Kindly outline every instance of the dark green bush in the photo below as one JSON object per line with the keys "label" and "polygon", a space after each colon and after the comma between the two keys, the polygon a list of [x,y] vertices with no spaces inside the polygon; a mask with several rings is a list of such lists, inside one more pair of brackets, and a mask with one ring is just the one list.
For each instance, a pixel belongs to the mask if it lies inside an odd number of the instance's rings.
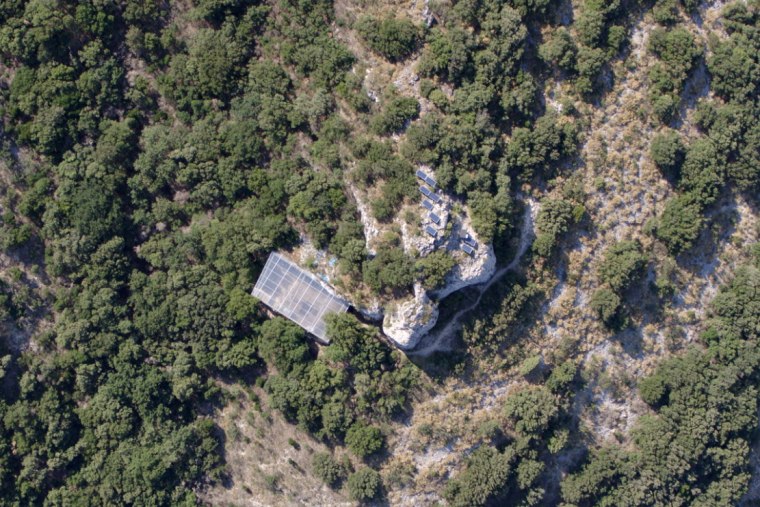
{"label": "dark green bush", "polygon": [[347,482],[347,487],[351,498],[356,501],[364,503],[375,498],[380,494],[382,483],[380,475],[374,470],[368,467],[364,467],[349,475]]}
{"label": "dark green bush", "polygon": [[372,118],[370,126],[373,132],[379,135],[386,135],[402,131],[410,120],[416,119],[419,114],[420,108],[419,104],[416,99],[409,97],[397,97],[391,99],[385,106],[382,111]]}
{"label": "dark green bush", "polygon": [[664,210],[659,219],[656,230],[656,235],[667,247],[672,254],[676,255],[690,248],[698,236],[701,229],[703,219],[701,206],[698,199],[693,195],[687,193],[672,198],[667,202]]}
{"label": "dark green bush", "polygon": [[370,17],[362,17],[355,27],[362,38],[372,50],[393,62],[401,61],[416,50],[419,37],[419,30],[412,21],[406,18],[399,19],[393,18],[378,19]]}
{"label": "dark green bush", "polygon": [[346,470],[345,466],[337,461],[328,452],[319,452],[314,454],[312,461],[312,470],[316,477],[323,481],[327,485],[331,488],[337,487],[346,477]]}
{"label": "dark green bush", "polygon": [[610,327],[614,325],[619,315],[621,300],[619,296],[612,290],[608,288],[601,288],[594,292],[589,303],[590,307],[605,324]]}
{"label": "dark green bush", "polygon": [[681,166],[683,162],[685,154],[685,148],[677,131],[669,129],[665,131],[657,134],[653,139],[650,148],[650,155],[658,168],[669,181],[673,183],[677,182],[680,176]]}
{"label": "dark green bush", "polygon": [[505,415],[513,422],[517,431],[525,435],[541,435],[549,429],[559,411],[558,401],[550,391],[543,387],[529,387],[511,395],[507,400],[504,410]]}
{"label": "dark green bush", "polygon": [[646,256],[641,250],[640,244],[636,241],[623,241],[614,244],[607,249],[603,260],[599,268],[599,275],[602,282],[608,284],[617,294],[625,290],[638,278],[642,276],[647,260]]}
{"label": "dark green bush", "polygon": [[497,495],[504,496],[509,492],[505,488],[510,477],[513,473],[510,467],[510,457],[494,448],[489,446],[481,446],[473,452],[467,461],[466,469],[455,478],[447,483],[443,492],[444,498],[454,507],[480,506],[485,505]]}
{"label": "dark green bush", "polygon": [[360,458],[364,458],[377,452],[384,446],[384,438],[379,428],[374,426],[370,426],[360,422],[356,422],[348,429],[345,439],[346,444],[353,453]]}

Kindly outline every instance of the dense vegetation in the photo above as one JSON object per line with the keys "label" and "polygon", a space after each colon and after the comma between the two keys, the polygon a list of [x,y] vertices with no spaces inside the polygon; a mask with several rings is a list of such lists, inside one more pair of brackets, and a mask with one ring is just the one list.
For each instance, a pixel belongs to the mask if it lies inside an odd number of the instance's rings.
{"label": "dense vegetation", "polygon": [[611,504],[616,505],[665,504],[674,505],[735,505],[748,486],[750,439],[757,426],[757,389],[760,371],[760,358],[758,354],[760,293],[760,256],[752,264],[740,267],[732,281],[720,291],[712,305],[712,317],[702,337],[704,348],[694,346],[682,356],[663,362],[652,376],[641,382],[641,397],[655,409],[655,414],[640,418],[634,435],[635,449],[628,452],[613,448],[599,450],[593,453],[581,470],[567,479],[562,486],[563,499],[573,505]]}
{"label": "dense vegetation", "polygon": [[[311,472],[331,488],[342,488],[359,503],[383,496],[386,476],[378,473],[392,420],[407,410],[421,371],[350,313],[329,320],[330,347],[320,349],[293,323],[266,315],[249,293],[270,251],[291,249],[305,238],[337,260],[341,290],[388,299],[409,294],[416,280],[431,290],[440,287],[456,261],[442,250],[421,259],[404,250],[395,223],[400,207],[420,200],[413,171],[419,163],[431,167],[441,188],[467,207],[481,244],[492,243],[501,262],[506,259],[520,212],[517,193],[553,191],[541,199],[534,242],[528,257],[544,268],[561,256],[564,237],[586,220],[584,185],[571,177],[587,120],[572,100],[592,110],[610,86],[610,63],[628,50],[630,15],[650,8],[659,26],[649,36],[648,102],[658,130],[648,154],[674,190],[659,217],[647,225],[654,251],[666,251],[679,263],[709,229],[716,206],[735,191],[756,204],[760,186],[760,10],[756,1],[729,4],[722,15],[726,34],[701,47],[683,20],[699,6],[692,0],[576,1],[575,19],[563,20],[556,2],[537,0],[430,1],[431,27],[398,16],[367,14],[338,20],[331,0],[195,0],[187,2],[4,1],[0,7],[0,248],[0,318],[5,336],[0,342],[0,505],[195,505],[198,489],[224,479],[224,439],[213,418],[226,401],[221,380],[256,384],[282,417],[330,448],[346,446],[351,460],[316,452]],[[662,364],[637,387],[652,413],[638,421],[632,449],[596,448],[550,493],[548,468],[578,429],[571,408],[581,380],[575,360],[535,357],[522,366],[527,384],[511,393],[498,420],[483,426],[482,439],[440,494],[452,505],[536,505],[558,496],[569,505],[727,505],[737,501],[749,483],[749,448],[757,425],[757,390],[760,383],[760,254],[717,293],[701,343]],[[515,274],[486,294],[461,340],[466,353],[494,358],[512,337],[511,329],[542,295],[537,283]],[[642,281],[652,254],[637,241],[621,241],[608,247],[598,267],[599,285],[588,304],[611,330],[626,327],[629,294],[648,289]],[[364,86],[362,65],[338,31],[352,29],[357,43],[386,63],[404,64],[418,58],[419,98],[389,87],[371,99]],[[680,135],[686,84],[703,70],[713,91],[694,107],[698,133]],[[371,195],[370,212],[387,229],[368,252],[352,187]],[[549,108],[544,91],[549,78],[568,83],[576,97]],[[658,295],[665,298],[667,281],[656,279]]]}

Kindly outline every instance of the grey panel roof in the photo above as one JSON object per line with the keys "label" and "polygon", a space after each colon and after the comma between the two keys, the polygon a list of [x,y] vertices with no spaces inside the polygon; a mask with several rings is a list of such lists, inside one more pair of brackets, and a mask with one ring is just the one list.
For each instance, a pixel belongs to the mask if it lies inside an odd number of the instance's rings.
{"label": "grey panel roof", "polygon": [[422,204],[426,209],[431,210],[433,209],[433,204],[429,201],[427,200],[423,200]]}
{"label": "grey panel roof", "polygon": [[433,192],[428,191],[428,197],[434,201],[435,203],[439,203],[441,201],[441,197],[437,194]]}
{"label": "grey panel roof", "polygon": [[463,242],[472,247],[477,247],[477,243],[476,242],[472,237],[468,235],[465,235],[460,238]]}
{"label": "grey panel roof", "polygon": [[432,197],[434,194],[428,188],[424,186],[420,186],[419,189],[421,193],[427,197]]}
{"label": "grey panel roof", "polygon": [[280,254],[273,252],[269,257],[262,273],[257,281],[252,294],[272,309],[300,326],[323,342],[327,343],[325,316],[331,313],[342,313],[348,309],[348,304],[327,287],[314,275],[302,269]]}
{"label": "grey panel roof", "polygon": [[461,245],[461,247],[462,250],[469,255],[471,255],[474,253],[474,249],[468,245],[466,244]]}
{"label": "grey panel roof", "polygon": [[425,229],[426,232],[431,236],[435,238],[436,236],[437,238],[437,230],[430,226],[426,226]]}
{"label": "grey panel roof", "polygon": [[421,170],[418,169],[416,172],[416,176],[424,181],[427,179],[427,175]]}
{"label": "grey panel roof", "polygon": [[441,220],[439,216],[434,213],[430,213],[429,216],[432,221],[436,224],[440,224]]}
{"label": "grey panel roof", "polygon": [[424,181],[434,189],[436,188],[437,184],[437,182],[432,178],[428,176],[425,176]]}

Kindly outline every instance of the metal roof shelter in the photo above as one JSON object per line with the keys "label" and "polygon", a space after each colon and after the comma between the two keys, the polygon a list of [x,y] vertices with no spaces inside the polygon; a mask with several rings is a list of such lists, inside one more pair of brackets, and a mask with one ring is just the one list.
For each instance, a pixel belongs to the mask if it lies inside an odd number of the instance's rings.
{"label": "metal roof shelter", "polygon": [[472,247],[475,248],[477,247],[477,242],[468,234],[466,235],[465,235],[460,238],[463,242]]}
{"label": "metal roof shelter", "polygon": [[421,170],[418,169],[416,172],[416,176],[424,181],[427,179],[427,175]]}
{"label": "metal roof shelter", "polygon": [[430,212],[429,217],[436,225],[439,225],[441,221],[441,218],[437,215],[435,213],[431,213]]}
{"label": "metal roof shelter", "polygon": [[468,245],[467,244],[463,244],[462,246],[461,244],[461,248],[466,254],[470,255],[473,255],[474,251],[474,249]]}
{"label": "metal roof shelter", "polygon": [[434,189],[436,188],[437,184],[436,180],[428,176],[427,175],[424,179],[425,182]]}
{"label": "metal roof shelter", "polygon": [[426,233],[435,238],[437,237],[437,231],[431,226],[426,226],[425,229]]}
{"label": "metal roof shelter", "polygon": [[427,209],[431,211],[433,210],[433,204],[429,201],[427,200],[423,200],[422,205]]}
{"label": "metal roof shelter", "polygon": [[419,189],[421,193],[427,197],[434,198],[432,197],[434,194],[428,188],[424,186],[420,186]]}
{"label": "metal roof shelter", "polygon": [[434,201],[436,203],[440,203],[442,199],[441,198],[439,195],[433,192],[428,191],[428,197]]}
{"label": "metal roof shelter", "polygon": [[299,325],[323,343],[329,343],[326,333],[325,316],[332,313],[341,313],[347,311],[349,305],[314,275],[302,269],[279,253],[273,252],[269,257],[251,295],[258,298],[273,310]]}

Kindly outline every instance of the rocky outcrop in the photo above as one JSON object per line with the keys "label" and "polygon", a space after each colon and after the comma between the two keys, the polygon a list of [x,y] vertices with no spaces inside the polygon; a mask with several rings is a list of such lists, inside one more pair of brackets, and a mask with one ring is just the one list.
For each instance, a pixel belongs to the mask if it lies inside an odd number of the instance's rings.
{"label": "rocky outcrop", "polygon": [[456,258],[458,262],[446,279],[445,286],[431,293],[433,297],[439,300],[457,291],[469,286],[485,283],[493,276],[496,270],[496,257],[492,245],[479,244],[472,255],[468,255],[461,250],[461,237],[466,236],[478,238],[472,227],[467,214],[463,214],[452,222],[451,232],[444,246],[450,254]]}
{"label": "rocky outcrop", "polygon": [[[435,326],[438,318],[438,301],[457,291],[468,286],[487,283],[496,271],[496,257],[492,246],[479,244],[471,256],[461,250],[461,237],[467,235],[477,239],[466,212],[450,214],[451,204],[447,196],[442,196],[442,202],[434,210],[442,220],[435,228],[440,231],[446,230],[445,236],[435,239],[427,235],[413,234],[408,225],[400,222],[405,250],[409,252],[415,251],[424,256],[439,248],[444,249],[457,260],[457,264],[448,275],[444,286],[438,290],[429,292],[419,284],[415,285],[414,296],[395,303],[383,318],[383,330],[386,336],[402,350],[413,350],[422,338]],[[424,217],[421,226],[432,225]],[[451,223],[447,231],[447,221]]]}
{"label": "rocky outcrop", "polygon": [[398,347],[403,350],[411,350],[417,345],[420,339],[432,329],[437,321],[439,312],[437,303],[431,301],[423,287],[418,282],[414,288],[414,295],[407,299],[395,302],[387,309],[383,321],[383,332]]}
{"label": "rocky outcrop", "polygon": [[496,269],[496,258],[492,245],[481,246],[472,256],[463,255],[463,258],[447,277],[445,286],[438,290],[431,292],[431,296],[439,300],[444,298],[451,294],[468,286],[486,283],[493,275]]}

